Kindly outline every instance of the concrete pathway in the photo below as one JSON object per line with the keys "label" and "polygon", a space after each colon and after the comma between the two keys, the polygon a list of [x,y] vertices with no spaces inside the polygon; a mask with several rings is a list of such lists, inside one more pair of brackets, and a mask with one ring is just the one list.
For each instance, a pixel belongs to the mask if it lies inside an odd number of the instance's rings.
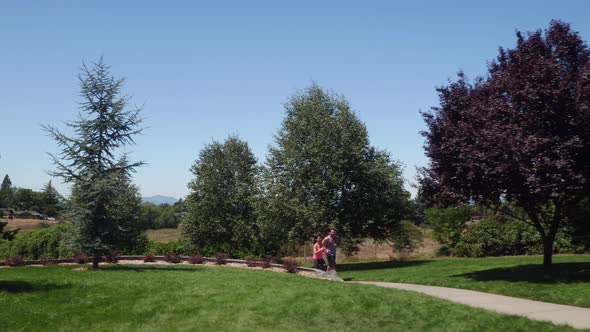
{"label": "concrete pathway", "polygon": [[388,288],[391,288],[414,291],[466,305],[490,310],[505,314],[521,316],[531,319],[551,322],[557,324],[566,324],[579,329],[590,329],[590,309],[586,308],[542,302],[481,292],[475,291],[443,287],[385,282],[356,281],[351,283],[365,284]]}

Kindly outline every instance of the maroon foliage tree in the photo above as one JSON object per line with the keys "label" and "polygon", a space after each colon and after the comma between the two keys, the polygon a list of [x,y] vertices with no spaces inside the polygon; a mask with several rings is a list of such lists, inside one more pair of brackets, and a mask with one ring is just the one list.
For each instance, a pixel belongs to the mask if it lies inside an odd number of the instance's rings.
{"label": "maroon foliage tree", "polygon": [[515,209],[502,209],[508,214],[534,226],[540,232],[544,245],[544,268],[551,269],[553,245],[558,229],[565,222],[567,209],[590,192],[590,51],[577,33],[572,31],[567,23],[552,21],[548,29],[525,34],[517,32],[517,48],[505,50],[500,48],[498,58],[488,66],[488,74],[470,83],[462,73],[458,73],[458,80],[438,89],[441,104],[423,115],[429,130],[422,133],[426,137],[425,151],[430,160],[429,166],[422,170],[421,182],[424,191],[440,203],[461,202],[475,202],[498,207],[501,202],[509,202]]}

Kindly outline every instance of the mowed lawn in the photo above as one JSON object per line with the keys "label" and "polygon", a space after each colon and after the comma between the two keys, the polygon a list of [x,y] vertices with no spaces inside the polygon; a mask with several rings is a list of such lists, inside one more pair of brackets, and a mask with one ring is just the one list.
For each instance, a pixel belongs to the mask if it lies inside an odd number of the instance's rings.
{"label": "mowed lawn", "polygon": [[339,276],[345,279],[359,280],[383,281],[443,286],[475,290],[542,301],[586,307],[590,307],[590,255],[554,256],[554,266],[552,275],[547,275],[542,269],[542,256],[526,256],[483,258],[455,258],[398,262],[389,262],[345,264],[339,266]]}
{"label": "mowed lawn", "polygon": [[464,331],[569,331],[567,327],[489,312],[452,303],[416,293],[363,285],[341,283],[312,279],[290,274],[225,267],[197,266],[157,266],[151,265],[107,266],[98,271],[75,271],[79,266],[66,266],[0,268],[0,329],[4,331],[176,331],[183,330],[206,331]]}

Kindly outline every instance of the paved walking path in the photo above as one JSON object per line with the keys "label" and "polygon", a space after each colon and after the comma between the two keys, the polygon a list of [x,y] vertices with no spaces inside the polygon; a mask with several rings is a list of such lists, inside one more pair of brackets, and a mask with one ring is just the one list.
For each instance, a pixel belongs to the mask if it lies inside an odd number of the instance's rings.
{"label": "paved walking path", "polygon": [[521,316],[535,320],[548,321],[557,324],[566,324],[579,329],[590,329],[590,309],[586,308],[542,302],[475,291],[443,287],[408,284],[385,282],[356,281],[351,283],[366,284],[388,288],[393,288],[418,292],[470,306],[491,310],[505,314]]}

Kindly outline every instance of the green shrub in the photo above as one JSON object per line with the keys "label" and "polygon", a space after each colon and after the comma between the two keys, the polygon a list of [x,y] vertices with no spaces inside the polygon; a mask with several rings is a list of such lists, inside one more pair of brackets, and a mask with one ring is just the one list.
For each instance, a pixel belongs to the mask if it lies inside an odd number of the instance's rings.
{"label": "green shrub", "polygon": [[79,251],[72,240],[74,236],[74,227],[70,224],[64,223],[60,223],[55,226],[50,228],[28,232],[20,232],[12,242],[4,241],[0,242],[0,256],[6,257],[9,256],[21,256],[26,260],[54,259],[65,258],[69,258],[73,257],[75,253]]}
{"label": "green shrub", "polygon": [[[467,228],[461,236],[460,240],[455,247],[450,249],[453,255],[467,257],[502,256],[510,255],[543,254],[543,245],[538,231],[531,226],[519,221],[514,221],[508,222],[497,220],[492,217],[483,220]],[[568,228],[562,228],[558,233],[554,247],[554,253],[575,253],[583,250],[583,247],[574,245],[572,241],[572,235]]]}
{"label": "green shrub", "polygon": [[404,220],[399,223],[399,228],[393,234],[390,239],[392,242],[392,246],[395,250],[400,251],[411,251],[415,249],[421,245],[423,241],[423,234],[421,229],[411,222]]}
{"label": "green shrub", "polygon": [[148,240],[147,252],[145,253],[158,256],[164,255],[168,253],[186,253],[183,247],[179,241],[162,242],[150,240]]}
{"label": "green shrub", "polygon": [[121,248],[120,253],[122,255],[142,255],[149,252],[150,245],[148,237],[144,234],[140,234],[135,238],[133,243],[129,243],[126,247]]}
{"label": "green shrub", "polygon": [[228,255],[225,253],[217,253],[215,259],[216,264],[219,265],[225,265],[227,262]]}
{"label": "green shrub", "polygon": [[432,208],[426,209],[425,214],[426,222],[432,227],[435,238],[441,245],[449,247],[452,250],[459,242],[461,238],[461,235],[473,213],[473,207],[465,205],[442,208]]}

